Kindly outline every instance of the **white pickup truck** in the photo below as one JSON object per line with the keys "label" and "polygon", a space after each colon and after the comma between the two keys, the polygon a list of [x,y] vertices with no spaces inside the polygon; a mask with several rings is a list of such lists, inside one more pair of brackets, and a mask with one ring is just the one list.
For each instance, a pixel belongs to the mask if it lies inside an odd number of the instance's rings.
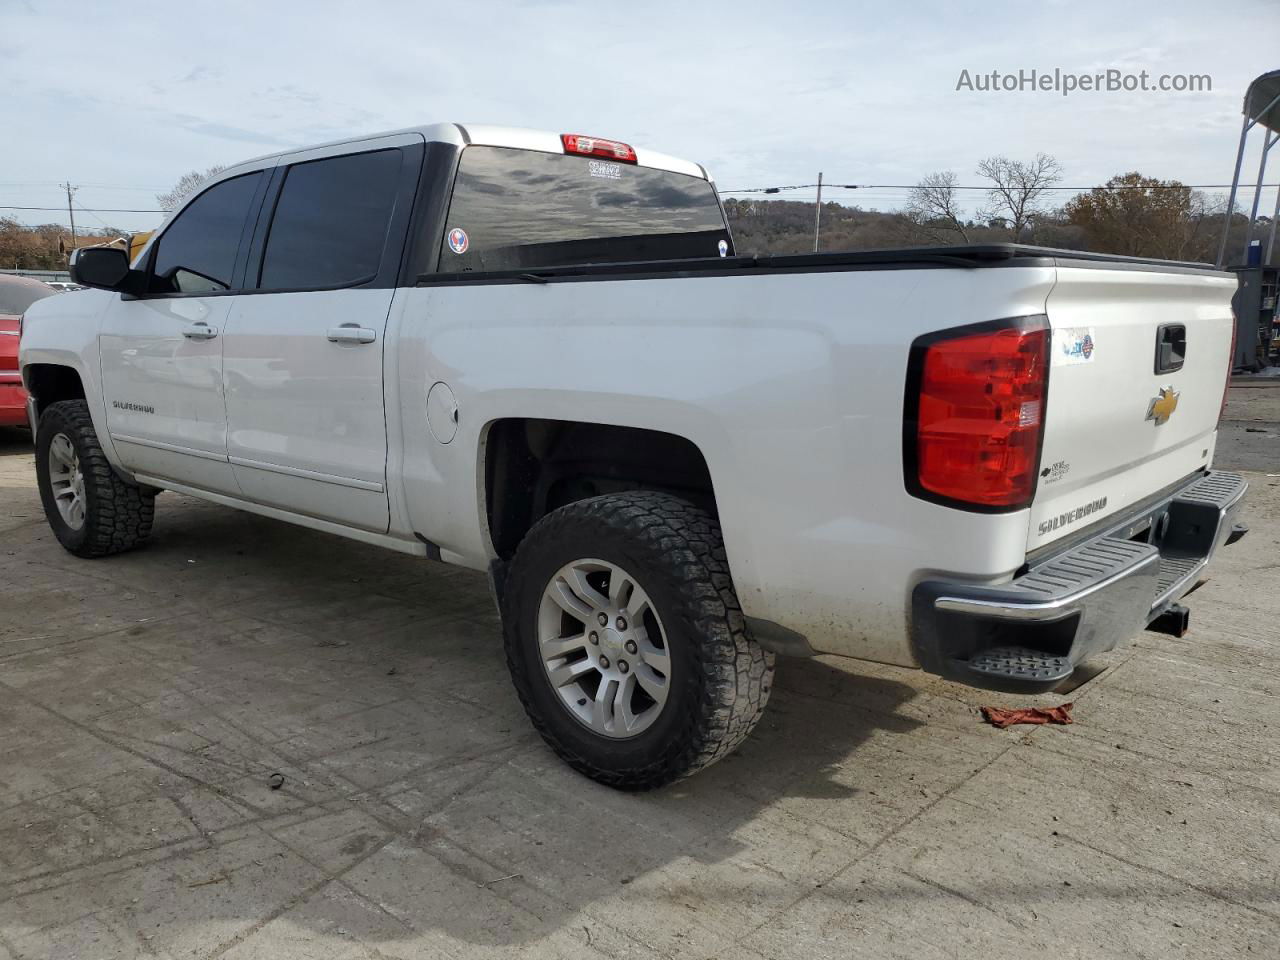
{"label": "white pickup truck", "polygon": [[416,555],[488,571],[502,613],[510,673],[534,725],[571,766],[625,790],[660,786],[713,762],[742,743],[766,706],[777,654],[834,655],[918,667],[973,686],[1025,692],[1053,689],[1083,660],[1150,626],[1181,633],[1187,616],[1177,600],[1198,584],[1215,549],[1244,533],[1234,522],[1246,482],[1210,468],[1231,358],[1233,277],[1200,266],[1006,245],[751,258],[737,256],[714,185],[702,167],[613,140],[449,123],[263,157],[226,170],[173,214],[132,267],[121,250],[79,250],[72,276],[95,290],[40,301],[24,317],[20,353],[43,505],[58,540],[76,555],[95,558],[137,546],[151,531],[155,495],[166,489]]}

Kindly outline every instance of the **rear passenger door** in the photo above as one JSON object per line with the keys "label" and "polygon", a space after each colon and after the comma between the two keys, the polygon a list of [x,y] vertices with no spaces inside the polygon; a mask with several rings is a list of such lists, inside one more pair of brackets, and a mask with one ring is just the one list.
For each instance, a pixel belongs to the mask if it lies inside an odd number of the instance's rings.
{"label": "rear passenger door", "polygon": [[251,501],[371,531],[386,531],[389,517],[386,478],[387,443],[384,412],[384,337],[422,158],[423,138],[412,134],[305,152],[280,161],[251,248],[245,294],[238,297],[226,325],[223,352],[229,459],[243,495]]}

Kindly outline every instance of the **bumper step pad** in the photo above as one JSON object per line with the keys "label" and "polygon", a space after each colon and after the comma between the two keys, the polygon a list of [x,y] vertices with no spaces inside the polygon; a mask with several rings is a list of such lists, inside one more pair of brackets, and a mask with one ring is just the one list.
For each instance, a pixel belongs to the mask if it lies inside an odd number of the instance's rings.
{"label": "bumper step pad", "polygon": [[1065,595],[1074,594],[1125,573],[1148,562],[1158,551],[1148,544],[1115,538],[1104,538],[1088,543],[1054,559],[1013,581],[1010,591],[1023,594],[1029,602],[1053,601]]}
{"label": "bumper step pad", "polygon": [[1066,656],[1054,656],[1043,652],[1017,647],[1003,647],[981,651],[965,662],[968,672],[975,674],[974,681],[980,685],[982,680],[1013,681],[1023,681],[1033,684],[1044,684],[1061,682],[1073,673],[1074,667]]}
{"label": "bumper step pad", "polygon": [[1190,579],[1204,564],[1203,559],[1195,556],[1187,557],[1161,557],[1159,564],[1156,589],[1152,605],[1158,604],[1161,599],[1169,595],[1176,587]]}
{"label": "bumper step pad", "polygon": [[981,615],[985,613],[1014,618],[1047,619],[1070,598],[1075,598],[1145,567],[1158,565],[1160,557],[1158,549],[1150,544],[1106,537],[1085,544],[1057,557],[1006,584],[991,587],[973,586],[954,596],[948,596],[945,589],[939,589],[934,604],[940,609]]}
{"label": "bumper step pad", "polygon": [[1233,534],[1233,524],[1227,519],[1247,488],[1247,481],[1239,474],[1216,472],[1207,475],[1178,493],[1171,502],[1168,514],[1168,531],[1161,545],[1161,556],[1156,590],[1152,603],[1153,614],[1159,612],[1198,578],[1216,549]]}
{"label": "bumper step pad", "polygon": [[1240,498],[1247,487],[1247,482],[1241,474],[1220,471],[1208,474],[1177,494],[1174,503],[1199,504],[1222,508],[1232,504]]}

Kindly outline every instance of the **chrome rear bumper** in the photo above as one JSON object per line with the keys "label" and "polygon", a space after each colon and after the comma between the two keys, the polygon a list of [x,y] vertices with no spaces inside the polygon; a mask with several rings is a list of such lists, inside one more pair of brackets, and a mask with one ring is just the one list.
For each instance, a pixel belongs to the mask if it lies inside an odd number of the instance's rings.
{"label": "chrome rear bumper", "polygon": [[[1232,538],[1247,483],[1238,473],[1210,472],[1193,479],[1156,504],[1120,518],[1095,537],[1040,562],[1007,584],[983,585],[933,579],[919,584],[913,595],[913,645],[924,669],[973,685],[1026,692],[1053,688],[1087,657],[1110,649],[1145,628],[1197,584],[1217,549]],[[1141,533],[1124,537],[1140,519]]]}

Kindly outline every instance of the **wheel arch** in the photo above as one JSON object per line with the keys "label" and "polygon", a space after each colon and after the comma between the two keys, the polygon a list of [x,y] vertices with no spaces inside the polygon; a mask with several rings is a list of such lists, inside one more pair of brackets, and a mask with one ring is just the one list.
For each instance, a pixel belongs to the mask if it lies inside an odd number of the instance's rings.
{"label": "wheel arch", "polygon": [[88,400],[85,383],[80,371],[73,366],[65,364],[45,362],[36,362],[25,365],[22,370],[24,384],[27,391],[34,400],[37,416],[53,403],[65,400]]}
{"label": "wheel arch", "polygon": [[709,464],[701,448],[688,437],[659,430],[595,422],[509,416],[488,422],[482,435],[479,471],[484,519],[492,553],[502,561],[510,560],[527,531],[543,516],[561,506],[603,494],[632,490],[648,490],[675,494],[718,516],[718,512]]}
{"label": "wheel arch", "polygon": [[83,400],[88,408],[98,436],[98,440],[108,461],[119,475],[128,482],[135,483],[131,474],[120,460],[107,426],[107,411],[96,369],[92,365],[86,364],[81,356],[66,350],[29,349],[23,344],[21,369],[24,386],[34,401],[37,423],[41,415],[51,404],[67,400]]}

